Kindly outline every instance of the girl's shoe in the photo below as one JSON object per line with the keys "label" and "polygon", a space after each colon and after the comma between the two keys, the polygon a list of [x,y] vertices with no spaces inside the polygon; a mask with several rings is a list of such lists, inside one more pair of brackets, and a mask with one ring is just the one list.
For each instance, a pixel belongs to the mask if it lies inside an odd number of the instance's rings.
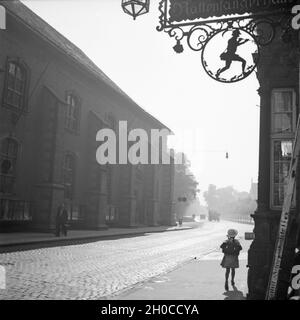
{"label": "girl's shoe", "polygon": [[228,291],[229,290],[228,283],[226,280],[225,285],[225,290]]}

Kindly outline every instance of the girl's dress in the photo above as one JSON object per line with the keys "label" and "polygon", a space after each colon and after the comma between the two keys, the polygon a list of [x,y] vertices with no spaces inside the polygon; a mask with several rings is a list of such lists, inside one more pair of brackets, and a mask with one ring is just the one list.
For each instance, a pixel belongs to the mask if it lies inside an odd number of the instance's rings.
{"label": "girl's dress", "polygon": [[239,261],[238,259],[239,251],[243,249],[242,248],[239,242],[240,241],[233,239],[235,250],[235,254],[229,254],[225,252],[224,251],[224,250],[228,245],[228,243],[232,240],[227,240],[222,243],[221,247],[223,251],[224,253],[224,256],[221,262],[221,266],[224,268],[239,268]]}

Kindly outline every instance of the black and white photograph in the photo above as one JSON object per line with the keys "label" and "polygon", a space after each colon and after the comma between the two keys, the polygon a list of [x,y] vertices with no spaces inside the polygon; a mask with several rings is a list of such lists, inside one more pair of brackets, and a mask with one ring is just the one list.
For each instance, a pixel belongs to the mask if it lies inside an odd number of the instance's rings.
{"label": "black and white photograph", "polygon": [[73,301],[74,305],[91,303],[96,315],[85,319],[140,319],[162,317],[199,318],[203,301],[254,300],[300,300],[300,80],[300,1],[293,0],[0,0],[0,305],[17,310],[11,301]]}

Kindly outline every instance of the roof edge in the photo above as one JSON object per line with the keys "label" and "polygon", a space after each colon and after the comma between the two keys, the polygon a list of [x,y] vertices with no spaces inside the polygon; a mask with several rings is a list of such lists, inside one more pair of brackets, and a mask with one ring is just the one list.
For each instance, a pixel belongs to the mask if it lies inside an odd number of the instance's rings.
{"label": "roof edge", "polygon": [[[51,45],[54,49],[65,55],[72,63],[76,63],[76,66],[80,65],[81,69],[102,83],[103,83],[118,94],[122,96],[127,99],[135,110],[135,111],[143,113],[149,119],[158,124],[161,128],[165,128],[169,130],[172,135],[173,133],[171,129],[170,129],[159,120],[152,115],[144,109],[138,104],[105,74],[84,52],[53,27],[49,24],[33,11],[23,3],[19,0],[15,0],[9,1],[5,0],[0,2],[0,4],[4,6],[11,15],[12,15],[25,25],[44,41]],[[21,17],[9,6],[13,3],[13,5],[17,5],[29,11],[31,15],[40,22],[49,28],[58,35],[61,39],[65,41],[77,50],[95,66],[96,70],[85,64],[80,60],[74,57],[69,55],[69,53],[62,48],[56,43],[47,37],[39,30],[29,24],[26,20]],[[107,79],[103,79],[101,76],[105,77]]]}

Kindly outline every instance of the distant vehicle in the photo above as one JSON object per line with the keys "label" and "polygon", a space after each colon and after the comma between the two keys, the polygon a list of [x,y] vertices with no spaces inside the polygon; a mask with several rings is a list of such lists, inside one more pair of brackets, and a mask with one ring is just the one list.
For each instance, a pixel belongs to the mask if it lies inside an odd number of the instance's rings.
{"label": "distant vehicle", "polygon": [[211,221],[220,221],[220,213],[217,213],[219,212],[213,210],[209,210],[208,215],[208,220]]}

